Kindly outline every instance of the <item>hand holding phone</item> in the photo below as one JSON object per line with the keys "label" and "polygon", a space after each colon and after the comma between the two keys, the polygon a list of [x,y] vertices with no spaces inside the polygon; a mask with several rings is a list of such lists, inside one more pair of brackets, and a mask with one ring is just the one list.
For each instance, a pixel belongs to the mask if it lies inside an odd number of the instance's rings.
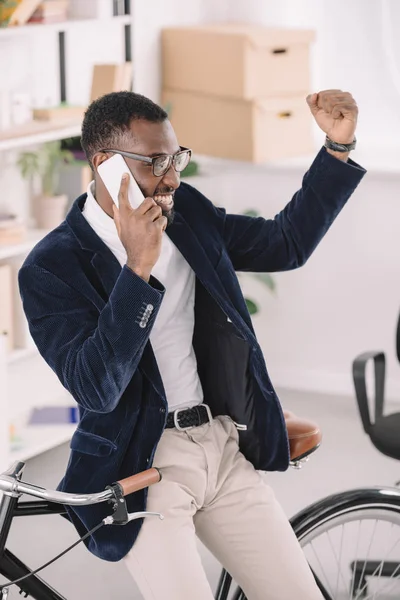
{"label": "hand holding phone", "polygon": [[[113,210],[114,214],[114,219],[120,239],[127,253],[127,266],[145,280],[149,281],[152,270],[159,257],[161,251],[162,235],[167,225],[167,218],[162,215],[162,210],[151,197],[143,199],[143,195],[123,159],[123,169],[121,174],[121,165],[105,167],[106,163],[114,159],[114,156],[101,164],[98,168],[99,175],[102,179],[114,202]],[[141,201],[137,191],[136,186],[140,193]]]}

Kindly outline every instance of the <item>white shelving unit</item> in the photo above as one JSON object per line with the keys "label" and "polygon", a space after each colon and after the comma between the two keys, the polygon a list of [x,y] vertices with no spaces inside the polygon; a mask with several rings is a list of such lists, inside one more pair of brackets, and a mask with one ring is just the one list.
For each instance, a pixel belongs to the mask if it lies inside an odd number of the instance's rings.
{"label": "white shelving unit", "polygon": [[[70,105],[84,106],[88,104],[93,64],[120,63],[127,59],[130,49],[130,33],[131,15],[113,16],[113,0],[95,0],[87,3],[80,0],[70,0],[71,19],[62,22],[0,29],[0,71],[5,74],[0,83],[0,92],[20,91],[31,93],[35,106],[56,105],[62,100],[61,66],[61,38],[64,49],[64,92]],[[55,405],[62,406],[75,406],[74,401],[42,358],[30,338],[16,283],[14,282],[15,321],[23,334],[18,336],[17,348],[10,352],[0,349],[0,468],[16,460],[27,460],[68,441],[77,426],[71,423],[42,425],[29,425],[29,414],[34,407]],[[13,168],[18,151],[47,142],[79,136],[81,132],[81,120],[76,118],[57,122],[35,122],[0,131],[0,152],[2,161],[1,183],[15,198],[12,205],[17,214],[24,214],[27,199],[10,189],[11,176],[4,174],[7,168]],[[0,264],[10,264],[16,274],[25,257],[48,232],[32,228],[19,244],[0,245]],[[0,211],[4,208],[0,198]]]}
{"label": "white shelving unit", "polygon": [[32,229],[33,230],[28,230],[24,240],[17,244],[5,245],[0,245],[0,261],[4,261],[15,257],[22,256],[29,253],[36,244],[48,233],[44,230]]}
{"label": "white shelving unit", "polygon": [[63,425],[32,425],[21,430],[20,434],[21,442],[17,441],[12,443],[9,453],[9,462],[18,461],[26,461],[36,456],[62,444],[69,441],[76,427],[75,424],[67,424]]}
{"label": "white shelving unit", "polygon": [[[44,362],[34,345],[13,350],[10,354],[4,351],[5,344],[0,336],[0,410],[2,426],[2,443],[0,443],[0,469],[14,461],[20,460],[25,461],[66,442],[70,439],[75,429],[75,424],[30,425],[26,423],[28,419],[30,407],[36,406],[55,405],[73,405],[74,401],[59,383],[55,381],[55,377]],[[42,230],[33,230],[28,232],[26,239],[22,243],[6,246],[0,246],[0,264],[18,259],[22,259],[47,232]],[[9,440],[7,444],[3,443],[5,438]],[[10,406],[6,406],[10,398]],[[28,392],[33,396],[28,398]]]}
{"label": "white shelving unit", "polygon": [[0,29],[0,41],[8,38],[24,36],[41,35],[45,32],[52,31],[56,32],[63,31],[67,31],[81,27],[83,28],[94,24],[107,25],[111,19],[116,22],[122,25],[131,23],[131,15],[123,15],[119,16],[110,17],[110,19],[104,18],[97,19],[93,18],[71,19],[54,23],[42,24],[30,24],[23,26],[17,26]]}
{"label": "white shelving unit", "polygon": [[28,135],[26,132],[27,128],[26,126],[13,129],[6,131],[0,132],[0,152],[12,150],[18,150],[30,146],[41,144],[46,142],[64,139],[72,137],[79,136],[81,132],[81,125],[80,121],[68,121],[59,123],[51,122],[42,122],[38,121],[30,124]]}

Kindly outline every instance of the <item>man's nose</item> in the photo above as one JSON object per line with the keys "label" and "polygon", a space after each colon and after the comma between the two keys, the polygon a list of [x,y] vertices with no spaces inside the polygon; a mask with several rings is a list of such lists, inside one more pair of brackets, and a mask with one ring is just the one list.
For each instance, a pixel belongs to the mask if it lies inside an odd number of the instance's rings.
{"label": "man's nose", "polygon": [[171,165],[170,169],[166,173],[163,178],[163,183],[170,188],[174,190],[175,190],[179,187],[180,183],[180,174],[176,171],[172,165]]}

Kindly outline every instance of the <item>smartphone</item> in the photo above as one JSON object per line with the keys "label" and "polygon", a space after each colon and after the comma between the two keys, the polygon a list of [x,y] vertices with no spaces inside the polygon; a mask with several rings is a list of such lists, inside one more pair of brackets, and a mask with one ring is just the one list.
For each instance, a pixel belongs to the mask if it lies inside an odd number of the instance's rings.
{"label": "smartphone", "polygon": [[98,173],[116,206],[119,207],[118,196],[121,184],[123,174],[127,172],[130,176],[128,191],[128,198],[130,203],[133,208],[138,208],[144,199],[144,196],[130,171],[130,170],[126,162],[122,156],[118,154],[114,154],[112,157],[101,163],[98,168]]}

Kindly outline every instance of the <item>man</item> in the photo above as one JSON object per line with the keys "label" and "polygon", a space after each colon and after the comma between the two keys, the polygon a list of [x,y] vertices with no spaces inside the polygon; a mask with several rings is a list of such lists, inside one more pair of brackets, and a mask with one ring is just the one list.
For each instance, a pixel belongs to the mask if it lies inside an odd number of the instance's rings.
{"label": "man", "polygon": [[[141,527],[137,520],[124,527],[102,528],[88,540],[89,551],[108,561],[124,559],[146,600],[211,600],[212,596],[196,547],[195,532],[243,588],[248,600],[321,599],[301,550],[282,511],[258,470],[285,470],[288,466],[288,435],[280,405],[267,372],[234,270],[274,272],[299,267],[307,260],[366,172],[347,157],[354,145],[358,107],[350,94],[332,89],[307,98],[312,114],[328,138],[289,205],[272,220],[227,214],[179,178],[191,152],[180,147],[165,111],[146,98],[129,92],[109,94],[95,101],[85,113],[81,140],[94,173],[94,184],[74,204],[64,223],[44,238],[26,259],[19,276],[21,293],[32,336],[46,361],[80,406],[80,423],[72,438],[70,462],[60,488],[69,492],[96,492],[117,480],[155,465],[163,474],[162,482],[127,499],[130,512],[147,509],[164,513],[165,520],[146,519]],[[97,172],[99,165],[117,152],[124,155],[129,173],[122,181],[117,210]],[[107,506],[72,508],[69,515],[81,536],[105,517]],[[146,199],[134,210],[126,199],[130,175],[137,181]]]}

